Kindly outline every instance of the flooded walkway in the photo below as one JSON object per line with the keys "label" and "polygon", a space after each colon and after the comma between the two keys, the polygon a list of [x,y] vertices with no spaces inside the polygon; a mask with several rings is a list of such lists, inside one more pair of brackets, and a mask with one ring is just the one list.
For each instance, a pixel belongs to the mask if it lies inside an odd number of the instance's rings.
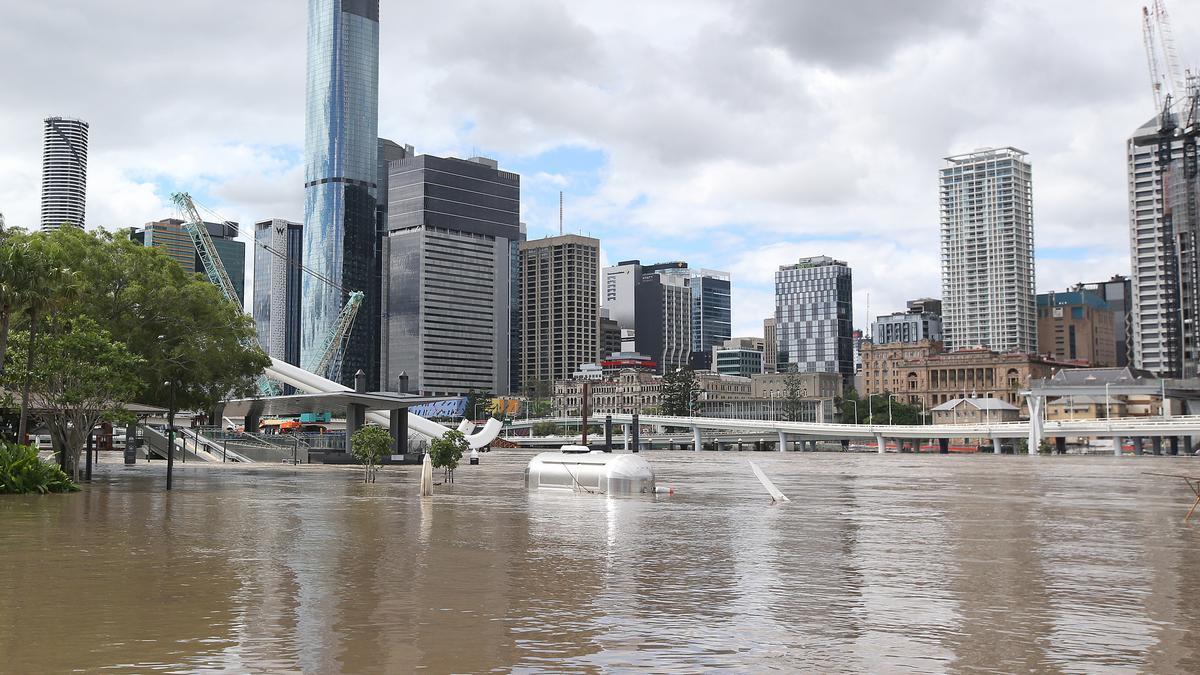
{"label": "flooded walkway", "polygon": [[[416,498],[416,468],[385,468],[376,485],[362,485],[358,471],[320,467],[179,466],[174,493],[161,491],[164,466],[102,464],[92,485],[79,495],[0,498],[0,655],[0,671],[45,672],[73,669],[351,672],[600,670],[891,671],[1038,670],[1200,672],[1200,523],[1181,524],[1192,495],[1182,481],[1144,476],[1141,471],[1200,472],[1197,459],[647,452],[673,498],[621,498],[525,492],[520,475],[531,452],[492,452],[479,467],[463,466],[432,501]],[[773,507],[744,461],[752,457],[793,501]]]}

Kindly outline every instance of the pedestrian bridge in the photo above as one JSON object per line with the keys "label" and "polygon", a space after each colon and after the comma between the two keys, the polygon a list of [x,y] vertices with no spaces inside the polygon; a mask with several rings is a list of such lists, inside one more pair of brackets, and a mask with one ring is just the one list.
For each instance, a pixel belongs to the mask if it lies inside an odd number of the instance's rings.
{"label": "pedestrian bridge", "polygon": [[[789,441],[822,440],[868,441],[883,452],[889,440],[932,440],[948,442],[957,438],[984,438],[993,440],[993,446],[999,453],[1000,439],[1026,439],[1030,453],[1036,453],[1043,439],[1080,437],[1126,438],[1177,439],[1171,447],[1183,446],[1189,454],[1194,445],[1191,439],[1200,436],[1200,415],[1161,417],[1133,417],[1090,420],[1041,420],[1040,415],[1032,421],[958,424],[906,425],[880,425],[733,419],[655,415],[612,414],[593,418],[588,422],[633,426],[635,418],[638,424],[692,429],[694,450],[701,450],[705,432],[747,432],[777,434],[780,448],[785,448]],[[509,428],[525,428],[541,422],[561,424],[580,424],[581,418],[573,417],[514,421]],[[1120,454],[1120,443],[1115,443],[1113,453]],[[1041,413],[1040,406],[1035,406],[1035,413]],[[639,431],[633,430],[632,435],[636,439]]]}

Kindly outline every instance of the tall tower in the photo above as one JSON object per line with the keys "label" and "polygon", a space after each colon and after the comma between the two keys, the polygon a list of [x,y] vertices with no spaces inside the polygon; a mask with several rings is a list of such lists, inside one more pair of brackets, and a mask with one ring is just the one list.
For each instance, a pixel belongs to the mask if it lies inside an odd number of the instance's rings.
{"label": "tall tower", "polygon": [[600,241],[593,238],[569,234],[527,241],[520,244],[520,278],[522,286],[523,346],[521,380],[530,391],[537,391],[539,386],[552,386],[552,382],[569,378],[582,364],[595,362],[599,347],[599,315],[598,286]]}
{"label": "tall tower", "polygon": [[55,230],[65,223],[83,228],[85,220],[87,159],[89,127],[87,122],[76,119],[60,117],[51,117],[44,120],[44,138],[41,205],[41,230]]}
{"label": "tall tower", "polygon": [[940,203],[944,340],[948,351],[982,345],[995,351],[1035,353],[1037,348],[1034,247],[1032,224],[1031,168],[1023,151],[1010,147],[977,150],[971,153],[949,157],[940,172]]}
{"label": "tall tower", "polygon": [[775,274],[777,368],[778,372],[840,373],[847,385],[851,385],[854,373],[853,313],[852,298],[852,271],[845,262],[825,256],[801,258],[796,264],[781,266]]}
{"label": "tall tower", "polygon": [[[378,0],[309,0],[305,134],[305,219],[303,229],[303,264],[315,274],[304,275],[301,284],[302,311],[300,339],[301,362],[306,362],[321,343],[338,314],[348,291],[363,291],[367,296],[364,307],[378,301],[378,288],[373,288],[378,158]],[[353,328],[343,361],[342,383],[350,383],[356,370],[363,369],[372,385],[378,386],[377,359],[378,335],[367,329],[369,322],[364,320]],[[342,286],[338,289],[317,277],[324,277]]]}

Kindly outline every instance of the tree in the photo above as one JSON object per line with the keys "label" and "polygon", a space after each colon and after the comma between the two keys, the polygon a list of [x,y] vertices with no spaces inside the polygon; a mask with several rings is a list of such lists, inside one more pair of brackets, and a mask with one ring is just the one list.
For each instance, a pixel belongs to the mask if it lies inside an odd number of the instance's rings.
{"label": "tree", "polygon": [[693,368],[688,367],[682,367],[668,373],[662,378],[660,401],[661,414],[672,416],[694,416],[698,411],[699,407],[700,387]]}
{"label": "tree", "polygon": [[531,435],[536,436],[554,436],[560,434],[560,429],[559,425],[553,422],[545,421],[534,423],[531,428]]}
{"label": "tree", "polygon": [[[54,322],[60,309],[74,297],[77,289],[76,279],[68,261],[54,245],[53,241],[48,235],[31,238],[31,245],[27,253],[30,274],[23,285],[21,295],[27,319],[29,342],[25,354],[25,377],[21,383],[20,417],[17,438],[22,441],[27,437],[30,398],[35,355],[38,350],[38,341],[41,337],[41,332],[53,332],[55,328]],[[43,329],[38,323],[45,318],[46,314],[51,314],[49,325]]]}
{"label": "tree", "polygon": [[784,378],[785,387],[783,405],[784,417],[786,421],[798,422],[802,420],[805,400],[809,396],[803,377],[800,373],[793,370],[787,373]]}
{"label": "tree", "polygon": [[4,373],[9,333],[14,317],[23,310],[25,303],[25,288],[33,274],[30,262],[28,239],[23,232],[5,231],[0,238],[0,375]]}
{"label": "tree", "polygon": [[462,457],[469,447],[464,435],[456,430],[449,430],[440,438],[433,439],[430,445],[431,464],[436,468],[444,468],[444,482],[453,482],[453,473]]}
{"label": "tree", "polygon": [[[99,422],[105,419],[116,420],[125,416],[122,404],[134,398],[143,387],[138,371],[144,362],[87,317],[80,317],[61,330],[50,332],[41,340],[32,372],[19,365],[9,371],[9,377],[31,385],[35,393],[36,415],[49,430],[56,450],[74,479],[79,480],[79,457],[89,435]],[[12,350],[18,361],[31,350],[32,345],[29,334],[23,331],[13,334]]]}
{"label": "tree", "polygon": [[371,425],[362,428],[355,432],[351,438],[352,454],[364,467],[364,482],[374,483],[376,478],[379,463],[387,452],[392,440],[390,434],[379,426]]}
{"label": "tree", "polygon": [[486,410],[491,399],[491,394],[485,391],[476,389],[472,389],[466,394],[467,402],[465,414],[470,416],[471,419],[476,419],[479,409],[483,409],[486,414],[490,416],[491,412]]}

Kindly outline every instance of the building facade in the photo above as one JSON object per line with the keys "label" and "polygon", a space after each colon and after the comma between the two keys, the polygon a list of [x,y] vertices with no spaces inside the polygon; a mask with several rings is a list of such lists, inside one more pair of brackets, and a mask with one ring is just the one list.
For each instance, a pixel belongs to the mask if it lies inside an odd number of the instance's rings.
{"label": "building facade", "polygon": [[595,362],[601,350],[599,344],[601,325],[598,292],[600,243],[597,239],[576,235],[562,235],[523,242],[520,246],[521,323],[522,342],[522,382],[557,381],[567,378],[584,364]]}
{"label": "building facade", "polygon": [[77,119],[61,117],[50,117],[43,121],[43,148],[40,227],[43,231],[54,230],[65,224],[83,228],[85,224],[89,127],[87,122]]}
{"label": "building facade", "polygon": [[521,237],[519,218],[520,176],[500,169],[494,160],[476,157],[466,160],[417,154],[389,163],[388,206],[388,232],[382,247],[383,264],[380,368],[383,387],[394,390],[400,372],[407,374],[411,390],[424,394],[463,394],[473,391],[510,393],[512,300],[519,280],[513,276],[513,257]]}
{"label": "building facade", "polygon": [[843,379],[839,373],[771,373],[751,376],[751,397],[758,399],[784,399],[787,395],[789,382],[797,377],[802,397],[809,398],[831,399],[842,396],[844,389]]}
{"label": "building facade", "polygon": [[649,355],[657,361],[660,373],[670,372],[690,365],[692,327],[691,326],[692,312],[691,293],[686,279],[681,276],[657,273],[644,273],[635,290],[635,322],[634,345],[637,352]]}
{"label": "building facade", "polygon": [[1115,275],[1107,281],[1087,283],[1076,286],[1075,290],[1087,290],[1099,294],[1105,301],[1112,317],[1114,344],[1117,367],[1126,367],[1132,363],[1133,352],[1132,295],[1131,280],[1122,275]]}
{"label": "building facade", "polygon": [[[175,261],[188,273],[206,274],[201,259],[190,236],[184,227],[184,220],[169,218],[145,224],[142,228],[135,228],[131,233],[131,239],[144,245],[158,248]],[[241,304],[245,302],[245,244],[237,238],[239,231],[238,223],[230,221],[219,223],[205,221],[204,225],[214,246],[216,253],[232,283]]]}
{"label": "building facade", "polygon": [[[375,289],[376,205],[378,182],[378,94],[379,0],[308,0],[308,22],[305,133],[305,214],[303,230],[303,265],[312,272],[301,279],[301,361],[308,361],[320,347],[340,312],[348,291],[364,291],[364,308],[368,316],[378,296]],[[361,369],[367,374],[369,388],[378,388],[379,336],[368,328],[374,321],[366,319],[367,330],[351,330],[343,360],[341,382],[350,386],[355,372]],[[321,276],[334,281],[340,288],[321,280]]]}
{"label": "building facade", "polygon": [[602,360],[612,355],[623,351],[620,326],[616,321],[610,318],[607,308],[600,308],[598,350],[597,359]]}
{"label": "building facade", "polygon": [[280,219],[255,222],[253,316],[260,345],[268,355],[294,365],[300,365],[300,284],[302,272],[295,262],[302,260],[302,224]]}
{"label": "building facade", "polygon": [[797,264],[781,266],[775,275],[776,333],[778,346],[777,367],[778,371],[815,372],[832,372],[841,374],[847,381],[854,376],[853,338],[852,273],[846,263],[824,256],[801,259]]}
{"label": "building facade", "polygon": [[984,347],[1003,352],[1037,352],[1037,348],[1031,168],[1024,151],[1008,147],[982,150],[946,158],[946,164],[940,171],[941,264],[944,338],[947,350]]}
{"label": "building facade", "polygon": [[997,398],[1019,407],[1025,404],[1020,392],[1029,388],[1031,380],[1049,377],[1059,370],[1073,366],[1025,353],[999,353],[984,349],[966,349],[955,352],[944,352],[940,343],[925,341],[921,343],[878,345],[868,343],[863,345],[863,396],[891,393],[899,400],[928,410],[955,398]]}
{"label": "building facade", "polygon": [[643,267],[643,273],[657,273],[683,278],[691,294],[691,366],[697,369],[711,369],[711,350],[722,344],[731,337],[731,295],[730,274],[722,271],[696,268],[689,268],[686,262],[670,262]]}
{"label": "building facade", "polygon": [[746,377],[764,373],[764,352],[765,346],[763,338],[749,337],[727,339],[721,346],[711,348],[711,370],[719,374]]}
{"label": "building facade", "polygon": [[1046,293],[1037,295],[1038,311],[1038,340],[1041,354],[1059,361],[1070,361],[1092,366],[1117,366],[1116,340],[1113,334],[1114,324],[1113,313],[1102,296],[1092,291],[1082,289],[1075,291]]}
{"label": "building facade", "polygon": [[776,321],[774,317],[769,317],[763,320],[764,344],[764,372],[769,373],[777,372],[778,346],[776,328]]}

